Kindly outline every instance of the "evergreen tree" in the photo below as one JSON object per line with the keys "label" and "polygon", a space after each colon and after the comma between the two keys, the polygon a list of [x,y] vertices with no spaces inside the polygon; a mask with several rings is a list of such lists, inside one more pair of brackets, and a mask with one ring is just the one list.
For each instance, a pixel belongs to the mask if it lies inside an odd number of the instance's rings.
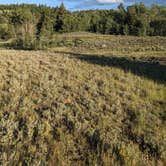
{"label": "evergreen tree", "polygon": [[54,8],[41,5],[40,6],[23,4],[21,5],[0,5],[0,38],[2,39],[17,38],[19,45],[22,43],[23,47],[26,47],[30,48],[30,45],[33,45],[33,42],[39,42],[44,41],[45,45],[49,44],[52,36],[56,33],[68,32],[83,31],[106,34],[125,35],[135,35],[139,36],[152,35],[157,35],[166,36],[166,7],[164,6],[153,5],[152,7],[147,7],[142,3],[137,4],[127,7],[127,9],[121,4],[119,5],[117,10],[92,10],[86,11],[68,12],[63,3],[58,7]]}
{"label": "evergreen tree", "polygon": [[68,13],[63,3],[62,3],[59,8],[58,11],[56,18],[55,25],[54,26],[54,30],[58,32],[61,32],[63,28],[62,28],[64,24],[64,20],[67,13]]}

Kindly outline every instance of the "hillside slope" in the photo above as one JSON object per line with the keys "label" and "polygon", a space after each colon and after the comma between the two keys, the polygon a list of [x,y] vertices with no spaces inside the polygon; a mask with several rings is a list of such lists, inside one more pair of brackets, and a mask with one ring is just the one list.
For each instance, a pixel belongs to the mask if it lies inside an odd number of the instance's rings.
{"label": "hillside slope", "polygon": [[83,51],[76,48],[72,49],[66,48],[55,48],[54,50],[38,51],[0,50],[0,165],[49,165],[122,165],[130,166],[143,165],[166,165],[166,76],[165,53],[160,51],[151,53],[142,52],[134,53],[110,52],[102,50]]}

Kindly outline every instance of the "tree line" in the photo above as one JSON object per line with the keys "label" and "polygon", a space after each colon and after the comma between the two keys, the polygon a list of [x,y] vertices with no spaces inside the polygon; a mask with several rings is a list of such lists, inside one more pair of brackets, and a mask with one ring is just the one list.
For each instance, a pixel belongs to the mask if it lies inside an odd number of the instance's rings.
{"label": "tree line", "polygon": [[95,10],[81,11],[71,12],[66,9],[63,3],[58,7],[51,7],[40,5],[30,5],[26,4],[16,5],[0,5],[0,39],[4,39],[17,38],[17,45],[25,45],[25,47],[31,47],[32,43],[39,46],[43,44],[44,45],[50,44],[49,42],[52,35],[58,33],[71,32],[84,31],[105,34],[123,35],[150,36],[166,36],[166,6],[161,6],[155,5],[148,7],[141,3],[130,6],[126,8],[121,4],[119,5],[117,10]]}

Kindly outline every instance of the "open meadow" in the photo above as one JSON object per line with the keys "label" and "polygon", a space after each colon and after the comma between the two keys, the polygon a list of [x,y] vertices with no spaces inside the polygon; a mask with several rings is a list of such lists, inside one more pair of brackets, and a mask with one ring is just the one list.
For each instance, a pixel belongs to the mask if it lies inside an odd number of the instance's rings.
{"label": "open meadow", "polygon": [[19,165],[28,166],[73,166],[77,165],[88,166],[166,166],[166,37],[147,37],[119,36],[83,34],[70,34],[60,35],[56,36],[56,47],[45,50],[31,51],[9,49],[4,47],[1,42],[0,55],[0,165],[7,166],[15,166]]}

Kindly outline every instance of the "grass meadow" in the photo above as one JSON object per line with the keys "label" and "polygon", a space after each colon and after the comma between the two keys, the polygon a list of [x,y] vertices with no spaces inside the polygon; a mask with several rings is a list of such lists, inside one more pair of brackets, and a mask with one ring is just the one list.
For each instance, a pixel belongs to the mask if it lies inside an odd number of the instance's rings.
{"label": "grass meadow", "polygon": [[5,48],[1,45],[0,54],[0,165],[7,166],[15,166],[19,165],[28,166],[66,166],[70,165],[91,166],[166,166],[166,37],[137,37],[97,35],[77,34],[66,34],[57,36],[58,41],[56,47],[45,50],[33,51],[17,50]]}

